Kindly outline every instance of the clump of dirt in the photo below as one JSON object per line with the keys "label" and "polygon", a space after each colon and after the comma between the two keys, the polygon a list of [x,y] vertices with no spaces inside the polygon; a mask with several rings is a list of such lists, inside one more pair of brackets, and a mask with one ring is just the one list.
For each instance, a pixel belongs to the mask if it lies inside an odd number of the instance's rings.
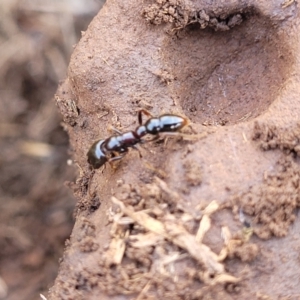
{"label": "clump of dirt", "polygon": [[74,126],[76,125],[76,118],[77,118],[79,114],[78,109],[74,101],[70,99],[67,99],[67,101],[61,101],[61,99],[57,96],[55,97],[56,103],[63,117],[63,121],[67,124]]}
{"label": "clump of dirt", "polygon": [[183,165],[185,172],[185,178],[189,186],[197,186],[201,184],[202,180],[201,170],[200,166],[194,163],[193,161],[189,160],[185,160]]}
{"label": "clump of dirt", "polygon": [[279,160],[272,171],[265,172],[262,185],[258,186],[252,186],[248,192],[242,195],[236,200],[238,204],[246,214],[254,216],[253,221],[255,225],[254,231],[261,239],[268,239],[272,236],[282,237],[287,235],[289,227],[294,221],[296,217],[296,210],[300,205],[300,167],[295,159],[299,152],[299,137],[300,129],[298,124],[294,127],[285,128],[281,128],[274,125],[264,124],[260,124],[255,122],[253,139],[257,141],[260,147],[264,150],[269,150],[280,149],[286,155]]}
{"label": "clump of dirt", "polygon": [[181,29],[192,24],[199,24],[201,29],[208,27],[212,28],[217,31],[226,31],[242,23],[245,18],[254,10],[250,7],[242,7],[238,9],[233,13],[227,14],[223,12],[219,15],[212,11],[207,11],[204,9],[197,10],[193,2],[184,0],[156,0],[156,4],[150,5],[143,10],[143,14],[146,20],[151,23],[157,25],[164,23],[172,23],[175,25],[175,29]]}
{"label": "clump of dirt", "polygon": [[277,164],[274,171],[270,174],[266,173],[262,185],[250,188],[250,191],[240,196],[237,202],[244,212],[249,215],[254,216],[253,221],[254,231],[261,239],[268,239],[272,236],[282,237],[287,235],[290,226],[294,221],[296,217],[296,210],[300,205],[300,200],[299,196],[300,188],[300,168],[297,163],[296,164],[292,158],[282,158]]}
{"label": "clump of dirt", "polygon": [[240,245],[237,247],[232,248],[234,249],[230,249],[231,251],[229,255],[229,257],[235,257],[239,258],[242,262],[250,262],[254,260],[257,256],[259,252],[259,246],[253,243],[245,243]]}
{"label": "clump of dirt", "polygon": [[98,243],[95,240],[96,232],[95,234],[96,229],[94,224],[86,218],[82,218],[81,222],[80,233],[77,237],[76,237],[79,244],[78,247],[81,252],[91,252],[96,251],[99,247]]}
{"label": "clump of dirt", "polygon": [[297,123],[284,128],[276,125],[255,122],[255,124],[253,136],[253,140],[257,140],[260,147],[264,150],[270,150],[279,149],[285,153],[288,154],[292,153],[298,156],[300,155],[300,123]]}
{"label": "clump of dirt", "polygon": [[226,251],[222,250],[221,249],[220,256],[222,256],[222,251],[230,258],[237,258],[243,262],[250,262],[254,261],[259,254],[260,249],[258,244],[250,242],[250,238],[252,237],[253,232],[253,228],[249,227],[248,224],[243,224],[244,226],[242,230],[236,233],[232,236],[231,232],[229,231],[227,226],[222,227],[222,234],[226,247]]}
{"label": "clump of dirt", "polygon": [[77,200],[76,206],[74,212],[74,216],[75,218],[80,211],[82,211],[80,212],[86,211],[88,215],[92,213],[99,208],[101,203],[99,197],[99,196],[94,193],[91,193],[90,188],[91,187],[94,174],[94,171],[87,170],[85,173],[82,169],[78,177],[75,182],[69,183],[68,186],[72,189]]}

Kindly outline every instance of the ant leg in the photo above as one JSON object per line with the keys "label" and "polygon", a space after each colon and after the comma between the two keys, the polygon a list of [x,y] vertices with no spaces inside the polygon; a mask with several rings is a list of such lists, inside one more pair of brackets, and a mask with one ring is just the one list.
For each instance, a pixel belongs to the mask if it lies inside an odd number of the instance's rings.
{"label": "ant leg", "polygon": [[122,159],[128,152],[128,149],[124,149],[124,151],[120,152],[122,153],[115,151],[114,151],[110,154],[112,155],[108,160],[108,162],[110,162]]}
{"label": "ant leg", "polygon": [[153,136],[153,138],[148,140],[142,139],[140,142],[140,144],[142,144],[155,141],[160,139],[162,137],[158,134],[156,134],[154,138]]}
{"label": "ant leg", "polygon": [[138,111],[138,117],[139,125],[142,125],[143,124],[142,119],[142,114],[143,114],[151,118],[152,117],[154,116],[148,111],[144,109],[142,109]]}
{"label": "ant leg", "polygon": [[140,159],[141,157],[142,159],[142,155],[139,148],[135,145],[133,145],[132,148],[137,151],[138,151]]}
{"label": "ant leg", "polygon": [[161,133],[162,137],[180,137],[184,139],[185,140],[195,140],[205,138],[207,136],[207,132],[205,132],[201,134],[192,135],[190,134],[186,134],[179,132],[165,132]]}
{"label": "ant leg", "polygon": [[124,154],[122,155],[116,156],[109,159],[108,162],[110,163],[114,161],[120,160],[126,155]]}
{"label": "ant leg", "polygon": [[164,132],[163,131],[162,136],[167,136],[165,137],[172,136],[182,136],[183,134],[179,132]]}
{"label": "ant leg", "polygon": [[122,132],[115,128],[116,127],[110,126],[109,129],[110,130],[120,135],[122,134]]}
{"label": "ant leg", "polygon": [[116,156],[109,159],[108,162],[110,164],[111,168],[115,170],[117,167],[117,166],[113,164],[113,162],[121,160],[125,155],[125,154],[117,156]]}
{"label": "ant leg", "polygon": [[112,152],[112,158],[111,156],[108,160],[108,162],[113,169],[117,168],[113,165],[113,164],[114,161],[118,161],[122,159],[128,152],[127,148],[123,153],[116,152]]}

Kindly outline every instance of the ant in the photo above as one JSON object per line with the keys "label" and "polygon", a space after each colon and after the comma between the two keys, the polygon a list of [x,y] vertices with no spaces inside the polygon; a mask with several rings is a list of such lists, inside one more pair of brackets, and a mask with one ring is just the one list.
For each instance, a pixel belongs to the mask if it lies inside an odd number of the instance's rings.
{"label": "ant", "polygon": [[[136,144],[146,142],[142,139],[146,134],[155,135],[155,136],[150,142],[159,138],[159,133],[164,132],[173,133],[179,130],[188,124],[188,119],[174,114],[164,114],[158,117],[154,117],[146,110],[143,109],[138,112],[138,118],[139,126],[133,131],[122,133],[116,129],[113,130],[118,134],[113,136],[94,142],[87,154],[88,158],[88,162],[94,169],[98,169],[107,162],[112,163],[110,162],[122,159],[126,154],[130,147],[138,150]],[[143,114],[150,117],[143,125],[143,120],[142,116]]]}

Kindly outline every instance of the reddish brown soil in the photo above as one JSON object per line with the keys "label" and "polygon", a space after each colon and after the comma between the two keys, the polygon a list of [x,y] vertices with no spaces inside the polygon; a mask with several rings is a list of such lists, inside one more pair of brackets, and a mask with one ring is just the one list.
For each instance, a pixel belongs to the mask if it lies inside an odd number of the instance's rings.
{"label": "reddish brown soil", "polygon": [[[297,3],[293,1],[214,1],[212,5],[205,1],[163,0],[138,2],[114,0],[107,3],[91,24],[75,50],[70,64],[68,77],[59,89],[56,99],[70,137],[74,161],[79,165],[80,175],[73,187],[77,199],[76,222],[56,282],[49,295],[49,299],[296,299],[300,298],[299,277],[299,222],[297,214],[300,203],[299,130],[299,94],[300,90],[299,39],[300,22]],[[187,116],[192,122],[185,132],[190,138],[169,139],[165,142],[150,143],[142,149],[143,159],[138,159],[138,154],[132,150],[113,170],[110,166],[91,172],[86,160],[86,153],[94,140],[109,136],[109,127],[113,126],[123,131],[137,127],[136,111],[141,108],[148,108],[155,116],[167,111]]]}

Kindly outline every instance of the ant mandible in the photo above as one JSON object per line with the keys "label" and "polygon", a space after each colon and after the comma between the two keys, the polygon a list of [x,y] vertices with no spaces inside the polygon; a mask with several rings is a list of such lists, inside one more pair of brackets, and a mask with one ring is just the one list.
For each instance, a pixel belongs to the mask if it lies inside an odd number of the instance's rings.
{"label": "ant mandible", "polygon": [[[112,163],[110,162],[122,159],[128,151],[128,148],[133,148],[137,150],[136,144],[144,142],[143,137],[148,134],[156,136],[151,140],[155,140],[159,138],[159,133],[164,132],[172,133],[178,131],[188,124],[188,119],[174,114],[164,114],[158,117],[154,117],[146,110],[143,109],[138,112],[138,118],[139,126],[134,131],[130,131],[123,133],[115,129],[113,130],[118,134],[107,138],[99,140],[93,143],[87,154],[88,162],[94,169],[98,169],[107,162]],[[142,114],[151,117],[143,124]]]}

